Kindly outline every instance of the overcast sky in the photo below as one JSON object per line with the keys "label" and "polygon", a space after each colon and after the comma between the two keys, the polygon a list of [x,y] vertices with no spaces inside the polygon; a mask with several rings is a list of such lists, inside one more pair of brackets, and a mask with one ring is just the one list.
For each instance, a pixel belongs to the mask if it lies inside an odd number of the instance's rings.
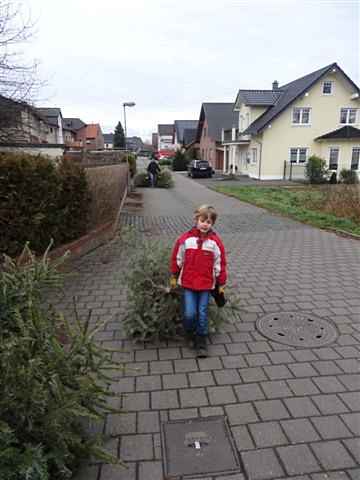
{"label": "overcast sky", "polygon": [[118,120],[123,121],[123,101],[136,101],[136,107],[127,109],[128,134],[149,138],[159,123],[171,123],[176,119],[198,119],[202,101],[233,102],[239,88],[271,89],[272,80],[277,79],[281,85],[336,61],[356,83],[360,84],[360,0],[108,0],[22,0],[30,8],[32,17],[37,23],[35,37],[26,49],[26,55],[37,58],[41,62],[40,75],[49,85],[41,91],[42,106],[60,106],[65,117],[79,117],[86,122],[100,123],[104,133],[112,131]]}

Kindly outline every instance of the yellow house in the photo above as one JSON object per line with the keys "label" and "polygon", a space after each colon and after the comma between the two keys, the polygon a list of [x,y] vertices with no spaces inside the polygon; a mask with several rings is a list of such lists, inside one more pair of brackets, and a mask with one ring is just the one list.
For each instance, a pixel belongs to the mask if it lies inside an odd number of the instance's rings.
{"label": "yellow house", "polygon": [[329,170],[339,173],[343,168],[359,171],[360,167],[360,89],[336,63],[332,64],[282,86],[275,80],[271,90],[239,90],[234,105],[234,110],[239,116],[238,128],[222,131],[222,139],[225,157],[224,172],[230,172],[264,180],[288,178],[303,178],[307,160],[312,154],[326,159]]}

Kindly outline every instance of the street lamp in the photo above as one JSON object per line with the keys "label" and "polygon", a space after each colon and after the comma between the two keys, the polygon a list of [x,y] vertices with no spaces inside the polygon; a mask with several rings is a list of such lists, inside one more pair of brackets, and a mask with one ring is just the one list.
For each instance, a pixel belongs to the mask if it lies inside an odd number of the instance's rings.
{"label": "street lamp", "polygon": [[127,150],[127,134],[126,117],[126,107],[133,107],[136,105],[135,102],[125,102],[123,103],[124,113],[124,124],[125,142],[125,150]]}

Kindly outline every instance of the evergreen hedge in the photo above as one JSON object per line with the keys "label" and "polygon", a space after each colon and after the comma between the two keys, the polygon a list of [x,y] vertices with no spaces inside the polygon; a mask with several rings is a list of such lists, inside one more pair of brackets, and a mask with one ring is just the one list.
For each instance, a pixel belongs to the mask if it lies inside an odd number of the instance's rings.
{"label": "evergreen hedge", "polygon": [[52,238],[55,247],[78,238],[86,232],[89,213],[90,195],[84,169],[68,161],[63,160],[58,164],[46,157],[39,155],[35,156],[23,153],[13,154],[0,152],[0,252],[15,256],[21,252],[25,243],[29,242],[31,249],[37,253],[43,253]]}

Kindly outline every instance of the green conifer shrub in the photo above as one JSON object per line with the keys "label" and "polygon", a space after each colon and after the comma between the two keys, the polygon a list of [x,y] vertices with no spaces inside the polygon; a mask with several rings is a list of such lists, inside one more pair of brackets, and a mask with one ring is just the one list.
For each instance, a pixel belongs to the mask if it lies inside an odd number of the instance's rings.
{"label": "green conifer shrub", "polygon": [[59,262],[51,264],[46,251],[42,259],[37,260],[31,251],[26,247],[18,262],[6,257],[0,273],[0,480],[68,480],[82,461],[88,459],[90,455],[108,462],[117,463],[116,459],[101,449],[101,436],[89,433],[87,426],[92,422],[99,422],[107,412],[119,412],[108,407],[107,397],[111,395],[106,388],[112,382],[112,377],[106,374],[108,370],[122,368],[111,360],[112,353],[96,343],[94,337],[98,331],[104,328],[104,323],[90,323],[90,315],[84,323],[75,315],[71,322],[45,301],[44,292],[58,291],[62,279],[58,271]]}

